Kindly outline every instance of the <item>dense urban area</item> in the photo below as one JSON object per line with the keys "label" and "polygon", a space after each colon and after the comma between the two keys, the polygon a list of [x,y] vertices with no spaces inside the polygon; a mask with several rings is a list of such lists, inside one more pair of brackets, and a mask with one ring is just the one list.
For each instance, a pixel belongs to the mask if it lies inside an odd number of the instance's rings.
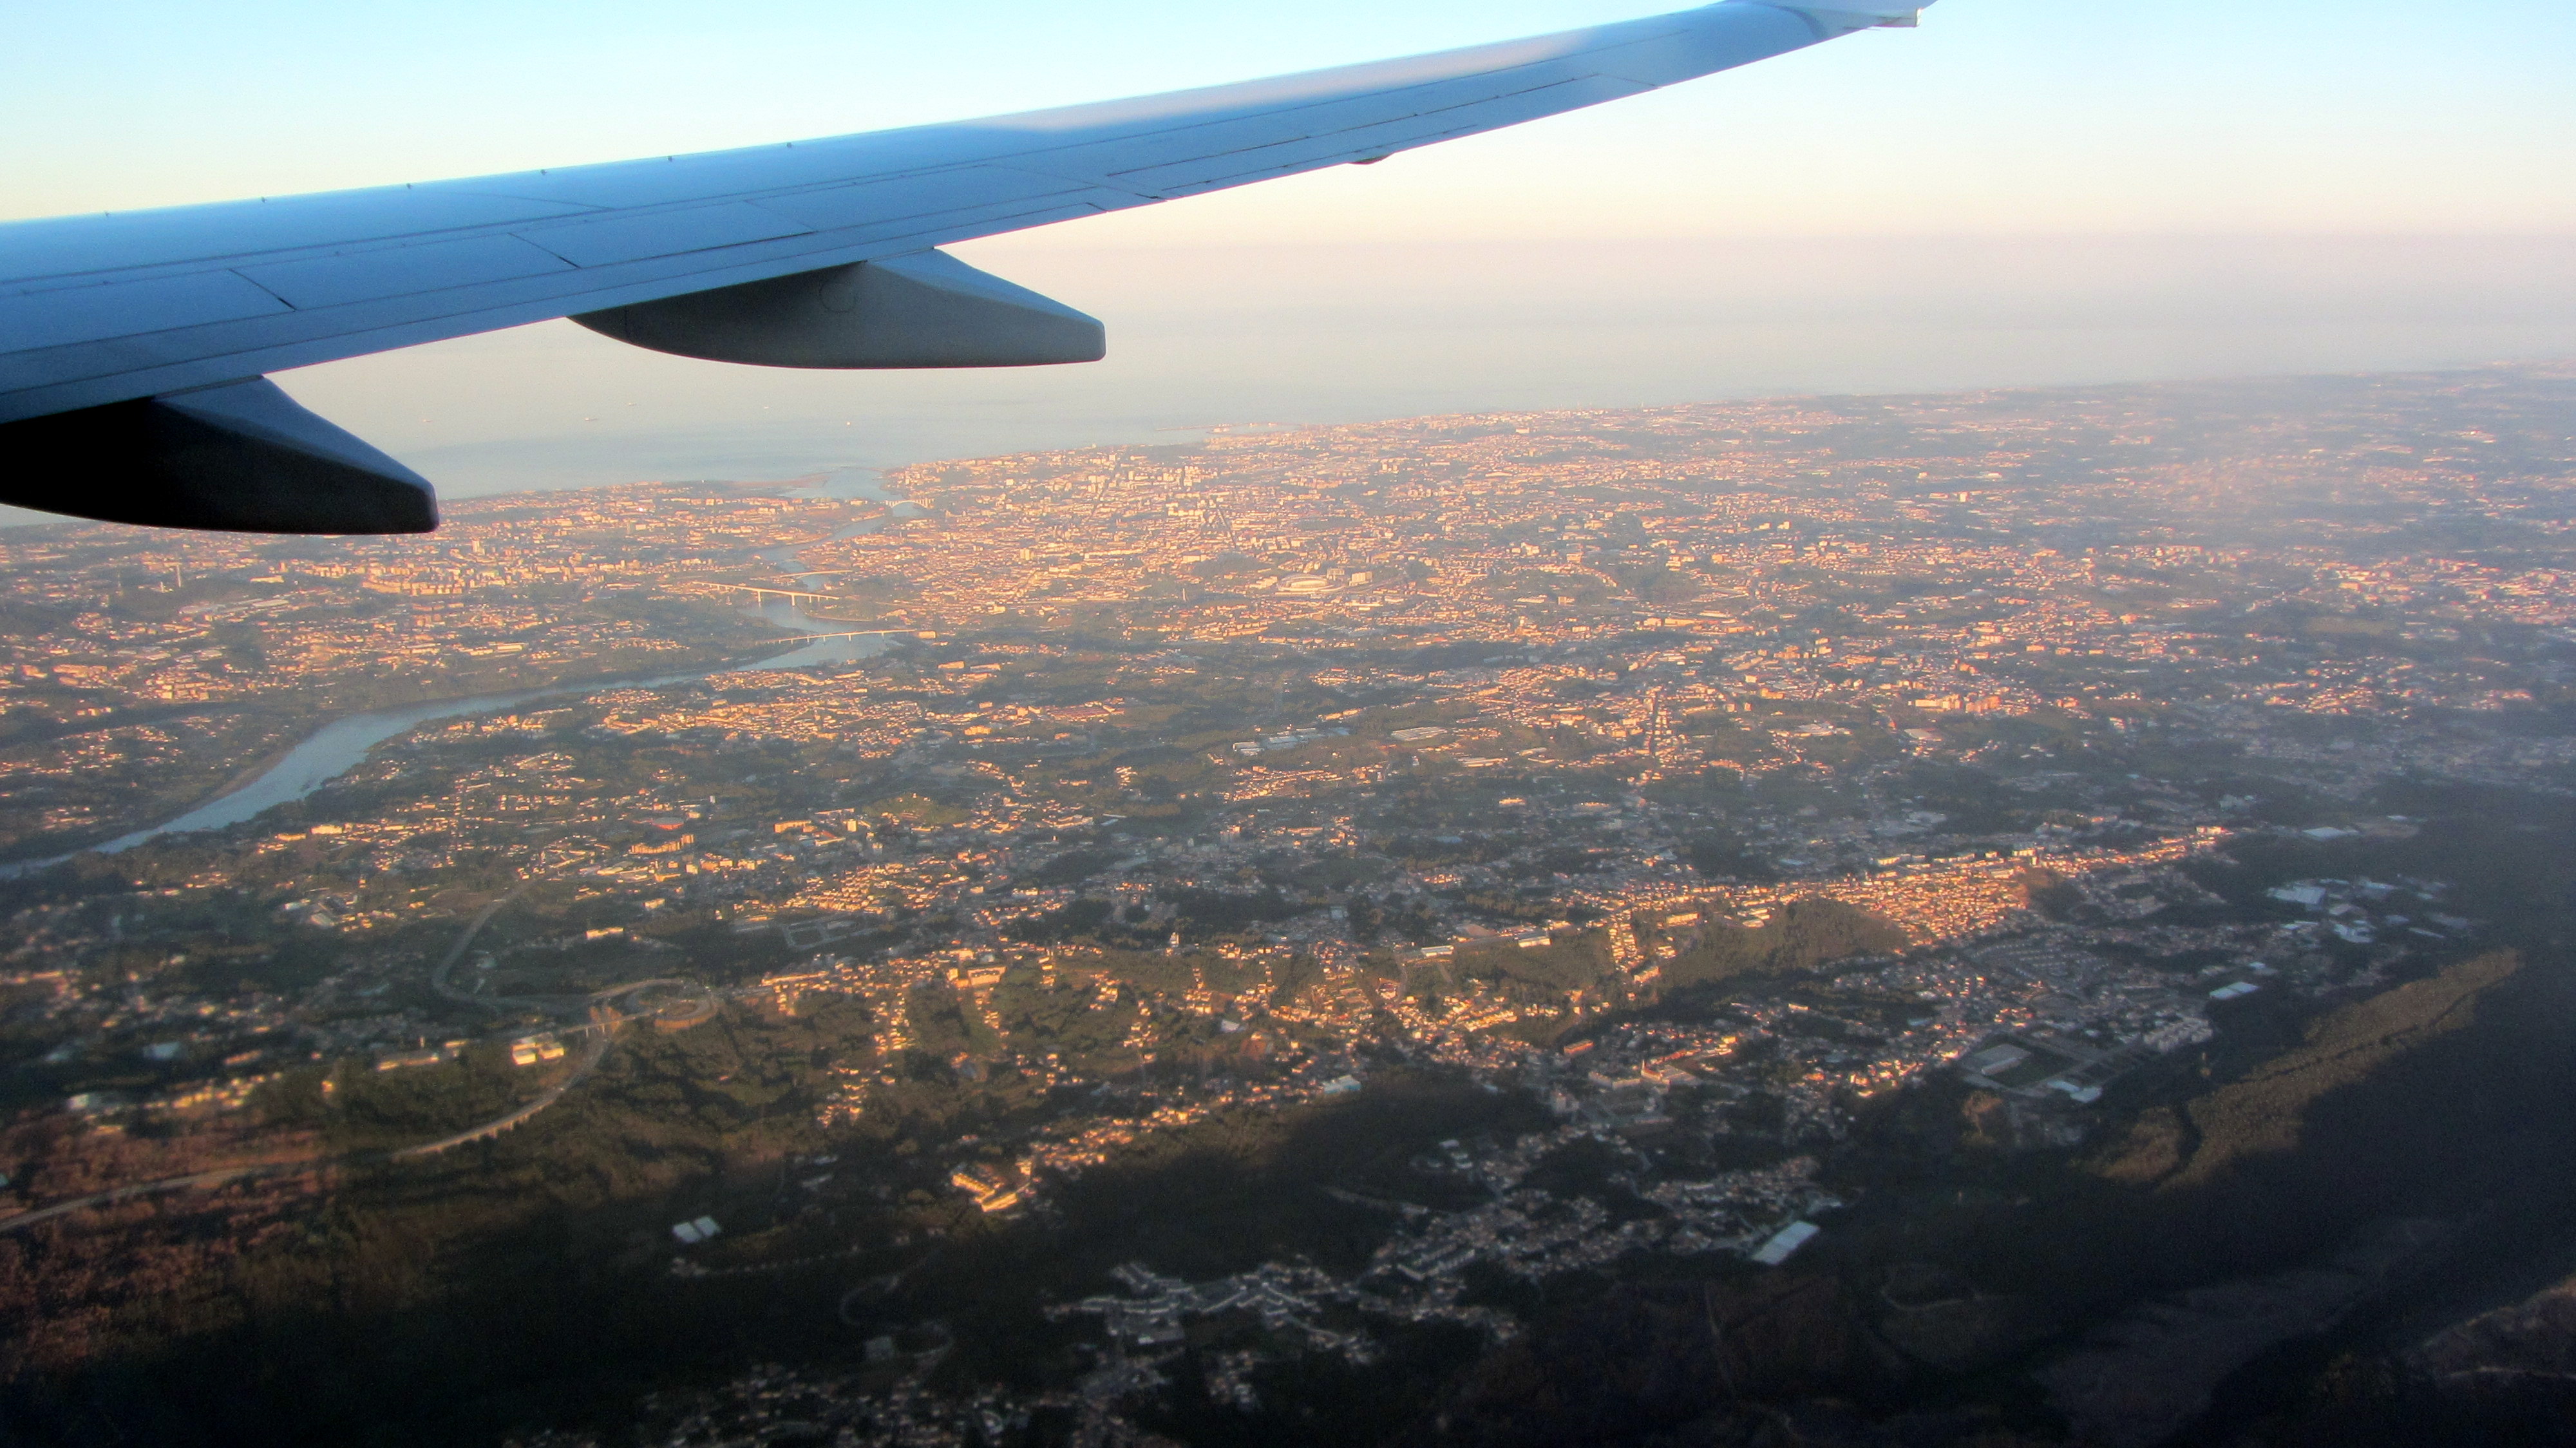
{"label": "dense urban area", "polygon": [[2576,960],[2576,366],[2474,372],[1443,417],[928,464],[869,483],[664,483],[460,501],[430,537],[306,540],[56,524],[0,532],[12,590],[0,643],[0,1434],[67,1443],[890,1444],[1545,1443],[1927,1445],[2552,1441],[2576,1406]]}

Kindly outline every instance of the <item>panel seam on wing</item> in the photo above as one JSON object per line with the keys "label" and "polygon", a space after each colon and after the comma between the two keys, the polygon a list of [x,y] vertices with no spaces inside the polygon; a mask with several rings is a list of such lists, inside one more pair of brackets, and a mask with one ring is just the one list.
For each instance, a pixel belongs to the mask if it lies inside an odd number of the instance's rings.
{"label": "panel seam on wing", "polygon": [[1567,76],[1531,86],[1443,106],[1424,109],[1359,124],[1303,133],[1296,136],[1223,151],[1213,151],[1105,173],[1111,177],[1130,176],[1166,167],[1209,161],[1378,129],[1407,122],[1428,120],[1452,112],[1537,94],[1587,80],[1605,78],[1592,72]]}

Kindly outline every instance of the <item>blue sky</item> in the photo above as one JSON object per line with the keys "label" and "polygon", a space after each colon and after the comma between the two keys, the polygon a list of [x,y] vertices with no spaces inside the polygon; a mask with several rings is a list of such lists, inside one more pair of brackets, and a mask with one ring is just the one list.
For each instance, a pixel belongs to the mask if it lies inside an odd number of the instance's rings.
{"label": "blue sky", "polygon": [[[1117,436],[1218,419],[1329,420],[1487,406],[1598,405],[1791,390],[1881,390],[2224,373],[2445,365],[2576,351],[2576,3],[2530,0],[1940,0],[1917,31],[1874,32],[1655,95],[1398,158],[963,247],[965,257],[1099,313],[1112,325],[1110,363],[1041,373],[802,376],[653,357],[556,324],[288,374],[288,388],[406,457],[472,489],[672,472],[771,472]],[[454,0],[14,0],[0,7],[0,217],[183,203],[761,143],[1118,96],[1431,49],[1653,13],[1653,0],[1301,0],[1293,6],[1142,0],[885,3]]]}
{"label": "blue sky", "polygon": [[[1283,223],[1303,237],[1736,234],[2152,230],[2576,231],[2576,5],[2552,0],[1942,0],[1920,31],[1865,35],[1718,80],[1407,160],[1409,202],[1391,216],[1374,178],[1330,178],[1103,226],[1119,240],[1277,240]],[[1123,95],[1650,14],[1653,0],[1312,0],[1270,5],[1179,0],[952,0],[948,3],[403,0],[16,0],[0,9],[0,135],[9,138],[0,214],[33,215],[354,185],[764,142]]]}

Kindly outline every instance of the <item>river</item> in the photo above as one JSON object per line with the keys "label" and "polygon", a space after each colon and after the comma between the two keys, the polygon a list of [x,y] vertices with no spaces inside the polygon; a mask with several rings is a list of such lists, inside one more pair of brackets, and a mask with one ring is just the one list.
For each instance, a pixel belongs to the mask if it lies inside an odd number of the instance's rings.
{"label": "river", "polygon": [[[747,665],[726,664],[661,676],[555,685],[341,717],[319,728],[252,781],[170,820],[91,847],[98,853],[118,853],[164,834],[217,829],[250,820],[267,809],[308,796],[364,761],[374,746],[430,721],[499,712],[548,697],[572,697],[608,689],[665,687],[721,673],[795,669],[856,661],[885,651],[888,633],[849,631],[847,624],[811,618],[789,600],[766,601],[752,611],[769,623],[815,637],[811,642]],[[890,504],[886,516],[855,523],[831,536],[838,539],[872,532],[888,519],[921,515],[919,505],[886,497],[873,470],[844,468],[794,496],[863,498]],[[757,556],[785,571],[795,569],[804,543],[763,550]],[[51,867],[85,851],[0,866],[0,879]],[[802,573],[799,578],[812,581],[824,575]]]}
{"label": "river", "polygon": [[[721,673],[795,669],[855,661],[881,653],[888,647],[886,633],[847,633],[847,625],[813,619],[788,603],[771,603],[757,611],[768,622],[821,638],[751,664],[726,664],[662,676],[546,686],[500,694],[419,704],[400,709],[345,716],[323,725],[251,782],[163,823],[124,835],[93,848],[100,853],[117,853],[164,834],[221,828],[248,820],[277,805],[308,796],[364,761],[374,746],[433,720],[501,712],[548,697],[572,697],[608,689],[665,687]],[[0,867],[0,876],[13,876],[41,869],[74,857],[66,855]]]}

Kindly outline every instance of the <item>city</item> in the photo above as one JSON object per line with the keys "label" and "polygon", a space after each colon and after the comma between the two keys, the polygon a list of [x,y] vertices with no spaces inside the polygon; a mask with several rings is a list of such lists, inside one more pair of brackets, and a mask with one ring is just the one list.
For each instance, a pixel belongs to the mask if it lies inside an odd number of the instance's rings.
{"label": "city", "polygon": [[[2568,904],[2518,876],[2561,856],[2576,786],[2576,368],[1439,417],[935,463],[850,488],[681,481],[463,501],[428,538],[320,540],[29,527],[0,537],[18,587],[0,670],[0,938],[11,1116],[0,1134],[0,1376],[74,1382],[131,1352],[206,1353],[307,1310],[344,1327],[428,1301],[459,1325],[524,1317],[522,1352],[413,1431],[524,1444],[1259,1441],[1284,1411],[1415,1415],[1466,1442],[1512,1399],[1496,1378],[1583,1292],[1688,1292],[1741,1393],[1902,1404],[1983,1372],[1949,1442],[2159,1441],[2290,1328],[2162,1372],[2153,1410],[2116,1403],[2070,1343],[2153,1294],[2305,1259],[2219,1233],[2120,1282],[2005,1263],[1999,1235],[2093,1237],[2119,1190],[2162,1203],[2259,1175],[2242,1160],[2335,1137],[2289,1124],[2361,1057],[2313,1055],[2346,1030],[2390,1062],[2511,1001]],[[156,828],[255,780],[328,723],[386,719],[335,774],[216,828]],[[2420,1265],[2477,1239],[2466,1207],[2382,1252],[2329,1320],[2397,1299]],[[1878,1315],[1825,1367],[1780,1344],[1838,1313]],[[348,1364],[310,1422],[388,1425]],[[687,1367],[702,1388],[631,1391],[609,1355]],[[456,1253],[523,1265],[498,1297],[450,1283]],[[1899,1223],[1925,1200],[1953,1214],[1940,1242]],[[2265,1126],[2225,1114],[2260,1088]],[[625,1314],[586,1347],[575,1320]]]}

